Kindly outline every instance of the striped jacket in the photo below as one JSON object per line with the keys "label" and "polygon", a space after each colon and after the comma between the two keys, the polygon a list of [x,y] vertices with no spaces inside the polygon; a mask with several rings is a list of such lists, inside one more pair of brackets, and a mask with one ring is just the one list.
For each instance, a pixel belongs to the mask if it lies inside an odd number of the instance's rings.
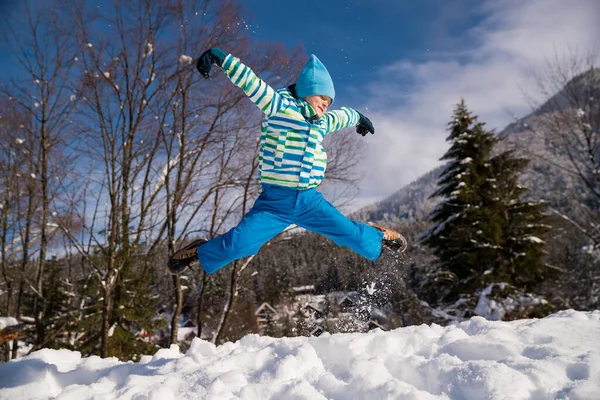
{"label": "striped jacket", "polygon": [[222,68],[232,82],[243,90],[253,103],[264,112],[260,140],[259,165],[259,181],[266,183],[303,190],[316,187],[322,182],[327,164],[327,155],[322,143],[325,136],[330,133],[343,128],[357,125],[360,116],[357,112],[347,107],[325,113],[322,117],[316,119],[314,110],[306,101],[294,97],[288,89],[274,90],[257,76],[251,69],[230,54],[224,60]]}

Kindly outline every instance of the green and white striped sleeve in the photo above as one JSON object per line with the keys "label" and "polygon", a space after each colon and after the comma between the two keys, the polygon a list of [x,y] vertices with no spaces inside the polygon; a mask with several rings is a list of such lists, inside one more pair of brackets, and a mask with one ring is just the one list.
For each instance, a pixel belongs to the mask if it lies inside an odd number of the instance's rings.
{"label": "green and white striped sleeve", "polygon": [[234,84],[242,89],[252,102],[256,105],[268,116],[275,114],[282,108],[284,98],[256,75],[250,68],[245,65],[237,58],[229,54],[224,60],[222,68],[225,73]]}
{"label": "green and white striped sleeve", "polygon": [[325,128],[326,134],[348,127],[356,126],[358,124],[360,117],[358,113],[354,110],[348,107],[342,107],[341,109],[327,112],[324,116],[326,123]]}

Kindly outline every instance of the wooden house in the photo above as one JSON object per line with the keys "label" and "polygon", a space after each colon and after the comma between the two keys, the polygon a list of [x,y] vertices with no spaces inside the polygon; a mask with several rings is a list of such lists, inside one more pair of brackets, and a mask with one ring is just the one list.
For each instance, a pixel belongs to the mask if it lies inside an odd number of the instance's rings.
{"label": "wooden house", "polygon": [[273,321],[278,320],[279,316],[276,310],[269,304],[265,302],[258,307],[255,312],[255,316],[257,321],[258,327],[260,332],[263,332],[265,328],[269,321]]}

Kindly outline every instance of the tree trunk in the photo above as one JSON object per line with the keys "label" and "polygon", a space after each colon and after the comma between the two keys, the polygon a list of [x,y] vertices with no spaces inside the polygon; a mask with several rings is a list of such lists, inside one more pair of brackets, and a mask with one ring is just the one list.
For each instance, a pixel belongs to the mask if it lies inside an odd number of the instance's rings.
{"label": "tree trunk", "polygon": [[42,208],[41,231],[39,261],[39,266],[36,279],[36,288],[37,292],[35,297],[34,306],[34,310],[36,326],[36,348],[42,348],[45,342],[45,324],[44,320],[45,300],[43,297],[43,285],[45,262],[48,241],[47,234],[48,212],[49,205],[48,192],[48,174],[47,170],[48,166],[48,159],[47,155],[48,141],[45,121],[41,124],[41,143],[40,147],[41,157],[41,174]]}
{"label": "tree trunk", "polygon": [[[102,311],[101,336],[101,347],[100,356],[104,358],[108,357],[109,353],[109,349],[108,347],[110,327],[112,312],[112,308],[113,304],[112,300],[113,292],[113,286],[110,282],[111,278],[107,277],[107,281],[105,285],[103,293],[104,297]],[[113,275],[110,272],[109,275]]]}
{"label": "tree trunk", "polygon": [[[11,315],[10,311],[10,306],[12,299],[12,281],[8,280],[7,281],[7,295],[6,312],[6,316]],[[10,350],[9,345],[10,344],[6,343],[2,345],[3,361],[6,362],[10,360]]]}
{"label": "tree trunk", "polygon": [[172,318],[171,323],[171,332],[169,344],[178,344],[178,336],[179,320],[181,313],[183,302],[183,292],[181,286],[181,279],[179,275],[173,275],[172,277],[174,285],[175,297],[175,307]]}
{"label": "tree trunk", "polygon": [[206,287],[209,277],[203,270],[202,275],[202,286],[199,291],[197,307],[197,337],[201,338],[202,332],[202,313],[204,294],[204,288]]}
{"label": "tree trunk", "polygon": [[[7,258],[7,249],[6,249],[8,225],[8,201],[6,201],[3,208],[2,225],[1,249],[2,269],[3,276],[7,287],[7,296],[6,307],[4,311],[7,316],[11,316],[11,306],[13,291],[13,281],[7,274],[8,263]],[[8,342],[2,346],[3,361],[6,362],[10,360],[10,348]]]}
{"label": "tree trunk", "polygon": [[[230,282],[229,292],[225,306],[213,342],[218,344],[224,333],[224,328],[228,322],[233,308],[237,299],[238,287],[238,280],[241,273],[244,270],[254,257],[255,256],[249,256],[240,268],[240,261],[235,261],[232,268]],[[254,160],[247,176],[244,187],[244,194],[242,206],[242,216],[246,215],[247,206],[250,195],[250,190],[254,175],[258,167],[258,163]],[[258,153],[258,148],[259,144],[258,141],[254,150],[255,154]]]}
{"label": "tree trunk", "polygon": [[[21,265],[21,273],[19,279],[19,288],[17,294],[17,299],[15,309],[15,318],[19,318],[19,314],[21,313],[21,308],[24,290],[25,276],[26,265],[28,264],[31,227],[31,222],[34,204],[33,197],[34,188],[30,185],[28,189],[28,204],[26,217],[25,232],[22,243],[23,243],[23,255]],[[13,340],[12,357],[14,360],[17,356],[18,344],[18,339]]]}

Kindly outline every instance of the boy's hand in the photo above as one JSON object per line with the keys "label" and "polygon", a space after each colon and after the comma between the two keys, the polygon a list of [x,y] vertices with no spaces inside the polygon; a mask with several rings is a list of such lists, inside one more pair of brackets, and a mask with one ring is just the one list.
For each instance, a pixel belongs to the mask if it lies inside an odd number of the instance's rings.
{"label": "boy's hand", "polygon": [[218,48],[213,48],[206,51],[201,55],[197,61],[196,67],[198,71],[202,75],[207,79],[210,77],[209,74],[213,63],[221,66],[227,55],[225,52]]}
{"label": "boy's hand", "polygon": [[374,134],[375,132],[373,125],[370,120],[359,112],[358,113],[360,117],[360,118],[356,128],[357,133],[361,134],[363,137],[368,133]]}

